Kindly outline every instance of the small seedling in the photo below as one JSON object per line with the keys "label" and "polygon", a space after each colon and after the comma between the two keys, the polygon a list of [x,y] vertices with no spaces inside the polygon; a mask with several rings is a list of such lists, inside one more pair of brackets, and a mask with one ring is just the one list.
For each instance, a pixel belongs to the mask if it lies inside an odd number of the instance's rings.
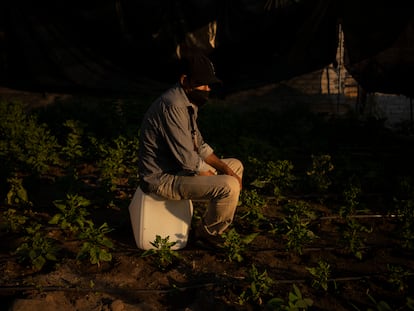
{"label": "small seedling", "polygon": [[154,246],[154,249],[145,250],[141,257],[151,256],[155,258],[155,265],[161,270],[165,270],[173,264],[175,259],[181,259],[180,255],[175,251],[171,249],[177,242],[169,242],[169,236],[163,238],[157,234],[154,241],[149,243]]}
{"label": "small seedling", "polygon": [[246,211],[241,217],[241,219],[246,219],[247,221],[253,228],[258,229],[262,223],[266,220],[266,218],[263,213],[262,210],[266,203],[265,199],[259,195],[255,189],[251,190],[243,190],[241,194],[241,199],[242,205],[246,207]]}
{"label": "small seedling", "polygon": [[77,255],[77,259],[89,258],[90,262],[99,266],[101,262],[105,261],[107,262],[112,260],[112,255],[110,251],[113,247],[113,242],[105,235],[113,230],[105,223],[98,228],[95,227],[93,221],[87,220],[78,235],[79,239],[84,241],[80,250]]}
{"label": "small seedling", "polygon": [[244,258],[243,257],[245,251],[248,244],[250,244],[256,237],[259,233],[253,233],[246,236],[242,237],[238,234],[234,228],[233,228],[222,234],[222,236],[224,239],[223,248],[227,257],[230,262],[234,260],[238,262],[242,262]]}
{"label": "small seedling", "polygon": [[6,199],[6,204],[10,205],[11,206],[32,206],[32,202],[29,200],[27,192],[23,185],[23,180],[20,178],[14,177],[10,177],[12,178],[7,179],[7,183],[11,186],[7,194]]}
{"label": "small seedling", "polygon": [[58,164],[61,162],[58,153],[59,145],[56,138],[52,135],[46,124],[40,124],[34,114],[27,114],[26,105],[19,101],[11,102],[0,101],[0,131],[1,135],[0,144],[0,156],[6,165],[5,167],[22,170],[26,172],[40,174],[47,173],[51,165]]}
{"label": "small seedling", "polygon": [[398,232],[402,240],[402,244],[404,248],[410,249],[414,249],[414,199],[409,198],[402,200],[394,199],[395,205],[395,210],[398,217],[399,226],[398,227]]}
{"label": "small seedling", "polygon": [[312,231],[308,229],[309,221],[302,219],[298,214],[294,214],[288,216],[283,220],[287,230],[285,234],[288,240],[286,246],[287,250],[292,250],[298,253],[298,254],[302,254],[303,250],[303,246],[310,242],[310,241],[314,239],[315,235]]}
{"label": "small seedling", "polygon": [[407,297],[406,304],[406,305],[409,310],[414,310],[414,298],[411,297]]}
{"label": "small seedling", "polygon": [[138,160],[138,138],[128,139],[124,136],[120,136],[109,143],[102,142],[98,142],[95,138],[91,137],[91,143],[97,148],[100,157],[97,162],[97,165],[101,172],[100,177],[102,181],[108,188],[112,192],[116,190],[123,179],[128,179],[137,174],[134,170],[135,165]]}
{"label": "small seedling", "polygon": [[339,211],[339,215],[344,218],[348,218],[351,216],[356,214],[358,210],[359,204],[360,206],[359,198],[362,191],[360,187],[351,184],[343,191],[344,201],[345,201],[345,205],[341,206]]}
{"label": "small seedling", "polygon": [[311,155],[312,161],[312,166],[306,173],[309,178],[311,186],[318,191],[322,192],[326,192],[332,183],[330,175],[334,168],[333,164],[331,162],[331,156],[327,154],[323,154],[321,155]]}
{"label": "small seedling", "polygon": [[16,209],[9,208],[7,211],[3,212],[3,215],[5,220],[6,230],[10,232],[18,233],[24,231],[24,224],[25,226],[27,219],[28,221],[28,217],[25,216],[20,214]]}
{"label": "small seedling", "polygon": [[408,288],[407,280],[410,276],[414,275],[414,273],[411,273],[400,266],[388,265],[387,266],[387,267],[390,273],[390,275],[388,279],[388,282],[395,286],[401,292],[402,292]]}
{"label": "small seedling", "polygon": [[326,292],[328,289],[328,280],[330,276],[331,272],[330,266],[327,262],[320,260],[317,267],[313,267],[311,268],[307,267],[306,269],[310,272],[313,277],[312,283],[312,287],[317,288],[315,289],[323,288]]}
{"label": "small seedling", "polygon": [[267,307],[269,310],[282,311],[293,311],[306,310],[313,305],[313,300],[309,298],[303,298],[302,294],[299,288],[293,283],[293,290],[289,292],[288,299],[287,303],[283,298],[274,298],[267,302]]}
{"label": "small seedling", "polygon": [[288,241],[287,242],[286,247],[288,250],[292,250],[298,253],[298,254],[302,254],[302,250],[303,246],[311,241],[317,237],[314,232],[309,229],[310,220],[315,218],[315,214],[310,210],[308,204],[302,201],[293,201],[295,202],[290,202],[283,208],[288,215],[283,218],[283,222],[279,229],[279,231],[285,235]]}
{"label": "small seedling", "polygon": [[57,259],[56,255],[59,250],[54,240],[45,236],[41,229],[41,224],[36,224],[27,228],[26,230],[28,234],[24,239],[24,242],[16,249],[15,253],[18,257],[20,262],[25,263],[30,263],[32,267],[35,271],[40,271],[45,265],[49,261],[56,261]]}
{"label": "small seedling", "polygon": [[239,299],[239,304],[242,305],[248,301],[252,301],[262,305],[264,296],[271,295],[270,289],[274,282],[268,275],[266,270],[261,273],[260,274],[254,264],[249,271],[249,275],[247,280],[250,284],[247,290],[245,290],[240,294]]}
{"label": "small seedling", "polygon": [[284,191],[291,188],[296,178],[292,173],[293,168],[293,164],[288,160],[279,160],[275,162],[271,161],[264,163],[254,158],[250,158],[250,160],[255,167],[256,165],[257,177],[251,184],[258,188],[262,188],[266,190],[271,192],[278,199],[282,199]]}
{"label": "small seedling", "polygon": [[387,302],[380,300],[382,301],[377,301],[369,292],[368,290],[367,293],[366,293],[368,297],[375,306],[376,310],[381,311],[393,311],[394,309],[390,307],[390,306]]}
{"label": "small seedling", "polygon": [[59,225],[61,229],[66,230],[67,228],[70,232],[75,233],[79,231],[79,229],[84,227],[86,222],[87,221],[85,217],[90,214],[84,208],[90,205],[90,201],[85,198],[81,196],[76,195],[68,194],[66,200],[57,200],[53,202],[55,206],[60,210],[60,213],[55,214],[48,223]]}
{"label": "small seedling", "polygon": [[66,146],[63,146],[62,149],[63,156],[69,160],[73,161],[82,157],[84,152],[83,151],[82,143],[83,129],[80,121],[74,120],[67,120],[62,124],[70,130],[67,136],[66,142]]}
{"label": "small seedling", "polygon": [[349,251],[354,254],[357,259],[362,259],[362,249],[365,245],[365,239],[361,235],[362,232],[368,233],[372,232],[373,228],[368,228],[363,225],[354,218],[348,218],[342,233],[342,239],[346,244]]}

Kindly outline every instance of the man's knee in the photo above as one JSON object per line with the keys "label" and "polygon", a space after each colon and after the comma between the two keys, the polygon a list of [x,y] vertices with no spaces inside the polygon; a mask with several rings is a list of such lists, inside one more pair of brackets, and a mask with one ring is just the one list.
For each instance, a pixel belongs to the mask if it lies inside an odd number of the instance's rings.
{"label": "man's knee", "polygon": [[244,169],[243,163],[239,160],[235,158],[229,158],[227,163],[233,171],[241,177],[242,177]]}
{"label": "man's knee", "polygon": [[227,176],[226,181],[226,186],[228,193],[229,191],[229,196],[239,196],[240,190],[240,184],[236,177],[231,176]]}

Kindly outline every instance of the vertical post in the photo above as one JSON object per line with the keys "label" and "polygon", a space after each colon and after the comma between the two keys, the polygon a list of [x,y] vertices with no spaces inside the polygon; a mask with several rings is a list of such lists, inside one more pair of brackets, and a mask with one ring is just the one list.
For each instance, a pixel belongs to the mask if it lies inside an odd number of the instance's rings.
{"label": "vertical post", "polygon": [[338,48],[337,52],[338,72],[338,83],[337,104],[337,112],[339,115],[340,107],[340,100],[341,94],[344,96],[343,92],[341,72],[341,67],[343,64],[343,55],[344,43],[343,39],[342,26],[340,22],[338,25]]}
{"label": "vertical post", "polygon": [[412,98],[410,95],[410,129],[412,132],[413,128],[413,105]]}

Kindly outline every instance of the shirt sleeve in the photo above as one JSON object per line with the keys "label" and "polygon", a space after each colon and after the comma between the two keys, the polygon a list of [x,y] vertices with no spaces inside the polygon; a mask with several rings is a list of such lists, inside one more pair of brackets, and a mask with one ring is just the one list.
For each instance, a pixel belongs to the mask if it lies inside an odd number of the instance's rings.
{"label": "shirt sleeve", "polygon": [[169,147],[173,156],[179,165],[184,170],[194,171],[198,172],[203,165],[204,162],[195,147],[191,133],[190,117],[188,112],[187,107],[170,105],[172,106],[165,106],[164,109],[165,122],[164,126],[165,132],[165,140]]}
{"label": "shirt sleeve", "polygon": [[197,142],[197,152],[200,158],[199,164],[197,169],[196,170],[197,172],[204,171],[211,169],[211,166],[207,164],[204,160],[206,158],[211,154],[214,152],[213,148],[205,142],[201,133],[198,127],[198,125],[196,121],[198,113],[198,110],[195,110],[194,122],[195,138]]}
{"label": "shirt sleeve", "polygon": [[194,119],[195,117],[194,124],[194,129],[196,133],[195,140],[196,138],[198,149],[198,151],[197,151],[199,155],[203,160],[207,157],[212,153],[214,152],[213,148],[205,142],[202,135],[200,129],[199,131],[198,125],[196,121],[198,116],[198,109],[194,109]]}
{"label": "shirt sleeve", "polygon": [[200,159],[200,162],[197,170],[196,171],[198,174],[201,171],[207,171],[211,169],[211,166],[206,163],[205,161]]}
{"label": "shirt sleeve", "polygon": [[199,155],[203,160],[211,154],[213,153],[214,149],[207,144],[208,143],[204,143],[200,145],[198,152]]}

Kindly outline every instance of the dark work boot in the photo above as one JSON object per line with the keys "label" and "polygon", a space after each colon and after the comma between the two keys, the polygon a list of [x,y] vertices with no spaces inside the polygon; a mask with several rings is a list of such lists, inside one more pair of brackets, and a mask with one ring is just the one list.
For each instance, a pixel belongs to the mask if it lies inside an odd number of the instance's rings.
{"label": "dark work boot", "polygon": [[212,235],[207,232],[202,224],[201,224],[196,227],[194,234],[195,232],[195,240],[199,243],[196,243],[203,247],[214,250],[221,250],[223,247],[225,241],[223,237],[220,235]]}

